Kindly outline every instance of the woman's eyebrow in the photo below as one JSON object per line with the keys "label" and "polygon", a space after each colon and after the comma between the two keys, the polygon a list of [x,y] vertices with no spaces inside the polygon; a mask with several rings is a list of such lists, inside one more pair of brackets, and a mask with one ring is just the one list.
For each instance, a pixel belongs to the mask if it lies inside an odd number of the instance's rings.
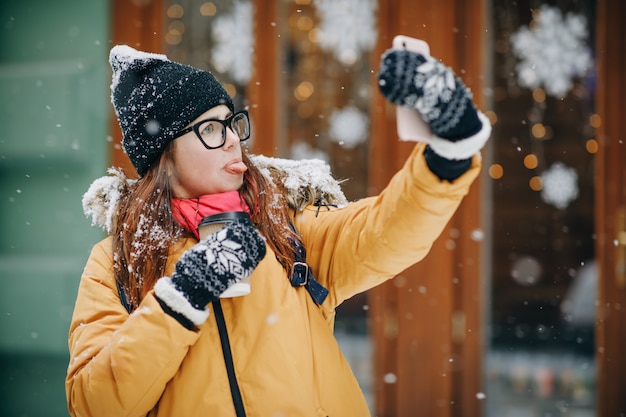
{"label": "woman's eyebrow", "polygon": [[231,111],[230,111],[223,117],[215,116],[206,118],[206,119],[203,120],[225,120],[232,116],[234,113]]}

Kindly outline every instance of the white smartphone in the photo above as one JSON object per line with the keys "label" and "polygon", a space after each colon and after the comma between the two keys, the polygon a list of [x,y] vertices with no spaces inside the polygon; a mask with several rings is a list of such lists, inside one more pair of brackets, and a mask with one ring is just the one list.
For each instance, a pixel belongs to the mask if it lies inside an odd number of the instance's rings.
{"label": "white smartphone", "polygon": [[[405,141],[410,141],[429,142],[432,135],[431,130],[416,110],[396,105],[397,130],[400,140]],[[428,43],[422,40],[400,35],[393,38],[392,48],[400,50],[405,49],[409,51],[416,52],[426,56],[430,55],[430,49]]]}

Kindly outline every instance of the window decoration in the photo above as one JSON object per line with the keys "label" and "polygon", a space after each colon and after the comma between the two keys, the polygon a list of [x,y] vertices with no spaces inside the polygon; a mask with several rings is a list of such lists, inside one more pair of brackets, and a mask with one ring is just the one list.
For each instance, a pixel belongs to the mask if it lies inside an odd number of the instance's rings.
{"label": "window decoration", "polygon": [[350,66],[354,64],[361,53],[370,51],[375,44],[377,36],[376,25],[376,18],[377,2],[373,0],[315,0],[314,5],[320,20],[319,27],[319,42],[322,49],[333,53],[338,60],[345,65]]}
{"label": "window decoration", "polygon": [[[541,197],[543,201],[563,210],[578,196],[576,169],[557,161],[547,170],[544,155],[545,141],[555,138],[553,128],[544,122],[548,95],[562,101],[574,88],[577,80],[592,72],[593,60],[588,38],[587,19],[585,15],[571,12],[564,14],[559,8],[544,4],[533,12],[533,21],[527,26],[522,26],[510,36],[511,51],[519,60],[515,68],[517,81],[520,86],[532,89],[533,107],[529,114],[531,139],[531,146],[535,154],[540,156],[534,167],[541,173],[531,181],[531,189],[541,192]],[[576,95],[586,94],[582,85]]]}
{"label": "window decoration", "polygon": [[368,133],[369,119],[367,115],[354,106],[349,106],[342,109],[338,109],[334,110],[330,117],[329,138],[344,148],[353,148],[357,145],[364,143],[368,138]]}
{"label": "window decoration", "polygon": [[541,174],[542,190],[541,194],[543,201],[552,205],[560,209],[564,209],[573,201],[577,198],[579,192],[577,183],[578,177],[577,173],[575,169],[567,166],[561,162],[555,162],[550,168]]}
{"label": "window decoration", "polygon": [[577,77],[582,77],[592,68],[593,62],[587,40],[588,34],[586,16],[569,12],[565,17],[558,8],[543,4],[534,14],[533,22],[528,26],[523,26],[510,37],[514,53],[520,60],[517,66],[517,76],[519,85],[533,89],[541,87],[549,94],[556,97],[564,97],[573,86],[573,80]]}
{"label": "window decoration", "polygon": [[227,73],[236,83],[244,84],[250,81],[253,72],[252,57],[254,48],[253,29],[253,4],[248,1],[236,1],[230,12],[216,17],[213,22],[212,35],[215,44],[211,52],[211,61],[216,70],[221,73]]}
{"label": "window decoration", "polygon": [[326,162],[330,162],[330,158],[328,154],[322,150],[317,148],[313,147],[306,142],[302,141],[297,141],[291,146],[291,150],[290,157],[295,160],[318,159],[322,160]]}

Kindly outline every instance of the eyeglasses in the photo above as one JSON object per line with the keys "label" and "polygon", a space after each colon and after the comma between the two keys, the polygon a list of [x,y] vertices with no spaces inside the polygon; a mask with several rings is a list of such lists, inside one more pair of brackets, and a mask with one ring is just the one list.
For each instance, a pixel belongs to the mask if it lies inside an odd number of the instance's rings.
{"label": "eyeglasses", "polygon": [[224,146],[226,139],[226,128],[230,128],[239,138],[240,141],[242,142],[250,138],[250,125],[248,113],[245,109],[234,114],[225,120],[213,119],[206,119],[198,122],[180,131],[176,137],[179,137],[193,130],[206,149],[216,149]]}

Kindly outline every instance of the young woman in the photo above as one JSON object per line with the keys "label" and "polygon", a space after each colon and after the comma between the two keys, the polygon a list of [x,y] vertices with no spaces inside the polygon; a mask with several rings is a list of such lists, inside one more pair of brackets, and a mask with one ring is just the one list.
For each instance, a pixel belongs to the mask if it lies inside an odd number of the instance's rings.
{"label": "young woman", "polygon": [[[165,56],[136,51],[126,45],[113,47],[109,58],[113,69],[112,100],[123,134],[123,146],[140,177],[130,180],[117,170],[94,182],[83,201],[85,212],[109,232],[109,236],[94,247],[82,275],[69,335],[70,361],[66,382],[67,401],[72,416],[365,416],[369,414],[363,395],[333,336],[334,309],[347,298],[384,282],[424,257],[457,208],[480,169],[479,151],[489,137],[490,124],[475,108],[467,89],[450,69],[432,59],[406,51],[389,51],[383,56],[379,76],[381,92],[393,103],[415,108],[434,131],[429,145],[417,144],[406,163],[380,195],[348,204],[325,164],[295,163],[246,154],[240,144],[251,136],[247,112],[236,111],[228,94],[210,73],[170,61]],[[248,212],[249,218],[235,221],[204,239],[199,239],[198,224],[205,216],[226,211]],[[251,278],[251,294],[230,298],[220,297],[226,288],[245,277]]]}

